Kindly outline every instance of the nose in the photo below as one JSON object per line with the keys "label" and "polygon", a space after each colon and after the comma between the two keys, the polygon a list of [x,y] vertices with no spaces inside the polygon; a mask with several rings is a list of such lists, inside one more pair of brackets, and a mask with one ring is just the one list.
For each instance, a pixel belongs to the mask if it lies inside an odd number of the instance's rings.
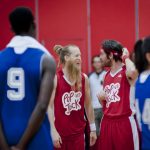
{"label": "nose", "polygon": [[79,60],[81,60],[81,56],[80,55],[76,58]]}

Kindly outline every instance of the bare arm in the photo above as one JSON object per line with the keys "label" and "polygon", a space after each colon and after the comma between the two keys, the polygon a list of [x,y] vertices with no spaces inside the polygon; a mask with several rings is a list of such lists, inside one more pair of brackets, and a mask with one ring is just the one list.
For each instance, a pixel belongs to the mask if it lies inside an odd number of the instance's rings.
{"label": "bare arm", "polygon": [[[95,119],[94,112],[91,101],[90,90],[90,88],[88,78],[85,74],[85,109],[86,113],[90,126],[90,131],[91,129],[90,136],[90,146],[93,146],[95,143],[97,138],[96,135]],[[94,129],[93,127],[94,125]]]}
{"label": "bare arm", "polygon": [[52,93],[53,89],[53,83],[55,74],[56,66],[54,61],[53,58],[48,57],[50,56],[45,55],[42,64],[42,76],[40,90],[38,98],[37,103],[30,118],[26,129],[17,146],[19,149],[23,150],[31,139],[36,133],[40,127],[41,124],[45,116],[47,109],[47,107],[49,103],[50,97]]}
{"label": "bare arm", "polygon": [[90,91],[89,80],[88,82],[88,78],[85,74],[85,108],[86,114],[90,124],[93,123],[95,123],[94,112],[91,101]]}
{"label": "bare arm", "polygon": [[9,150],[9,147],[4,136],[1,123],[0,124],[0,149],[5,150]]}
{"label": "bare arm", "polygon": [[50,97],[50,102],[48,108],[47,112],[48,110],[48,118],[51,126],[51,130],[57,129],[55,128],[54,119],[55,119],[54,114],[54,102],[56,90],[57,84],[57,77],[55,74],[54,85],[54,86],[51,98]]}
{"label": "bare arm", "polygon": [[[124,61],[124,62],[126,66],[126,75],[128,80],[131,86],[132,85],[134,84],[136,79],[137,79],[138,73],[138,71],[137,71],[135,66],[133,62],[131,61],[129,57],[127,57]],[[127,49],[125,47],[123,50],[123,56],[121,57],[129,56],[129,53]]]}
{"label": "bare arm", "polygon": [[48,116],[51,127],[51,134],[54,146],[57,148],[60,148],[62,143],[62,140],[58,132],[57,131],[56,126],[55,128],[55,123],[53,122],[55,122],[54,107],[54,101],[56,92],[57,84],[57,76],[55,76],[54,82],[54,86],[52,94],[48,108]]}

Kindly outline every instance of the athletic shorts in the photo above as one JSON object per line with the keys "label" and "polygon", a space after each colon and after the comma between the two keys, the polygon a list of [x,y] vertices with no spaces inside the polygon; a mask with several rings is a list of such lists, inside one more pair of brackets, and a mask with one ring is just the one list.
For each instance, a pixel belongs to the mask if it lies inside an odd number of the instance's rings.
{"label": "athletic shorts", "polygon": [[100,135],[99,144],[100,150],[139,150],[139,138],[138,134],[137,127],[135,120],[133,116],[127,117],[128,116],[117,118],[109,118],[105,116],[102,119],[101,125],[100,128]]}

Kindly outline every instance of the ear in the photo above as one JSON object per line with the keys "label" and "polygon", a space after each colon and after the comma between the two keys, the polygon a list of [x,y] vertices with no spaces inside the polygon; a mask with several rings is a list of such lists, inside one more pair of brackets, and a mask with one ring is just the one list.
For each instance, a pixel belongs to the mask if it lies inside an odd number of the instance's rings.
{"label": "ear", "polygon": [[146,59],[148,62],[149,65],[150,63],[150,53],[146,53],[145,57],[146,55]]}
{"label": "ear", "polygon": [[64,56],[65,61],[67,61],[71,58],[67,55]]}
{"label": "ear", "polygon": [[111,53],[110,52],[109,59],[113,59],[113,54]]}

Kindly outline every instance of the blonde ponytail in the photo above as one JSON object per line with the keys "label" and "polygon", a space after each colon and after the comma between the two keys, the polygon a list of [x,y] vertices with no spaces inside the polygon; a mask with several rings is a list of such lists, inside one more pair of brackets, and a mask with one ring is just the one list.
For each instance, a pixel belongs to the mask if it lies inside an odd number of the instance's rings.
{"label": "blonde ponytail", "polygon": [[55,51],[59,56],[63,48],[63,46],[59,45],[55,45],[53,48],[54,52]]}

